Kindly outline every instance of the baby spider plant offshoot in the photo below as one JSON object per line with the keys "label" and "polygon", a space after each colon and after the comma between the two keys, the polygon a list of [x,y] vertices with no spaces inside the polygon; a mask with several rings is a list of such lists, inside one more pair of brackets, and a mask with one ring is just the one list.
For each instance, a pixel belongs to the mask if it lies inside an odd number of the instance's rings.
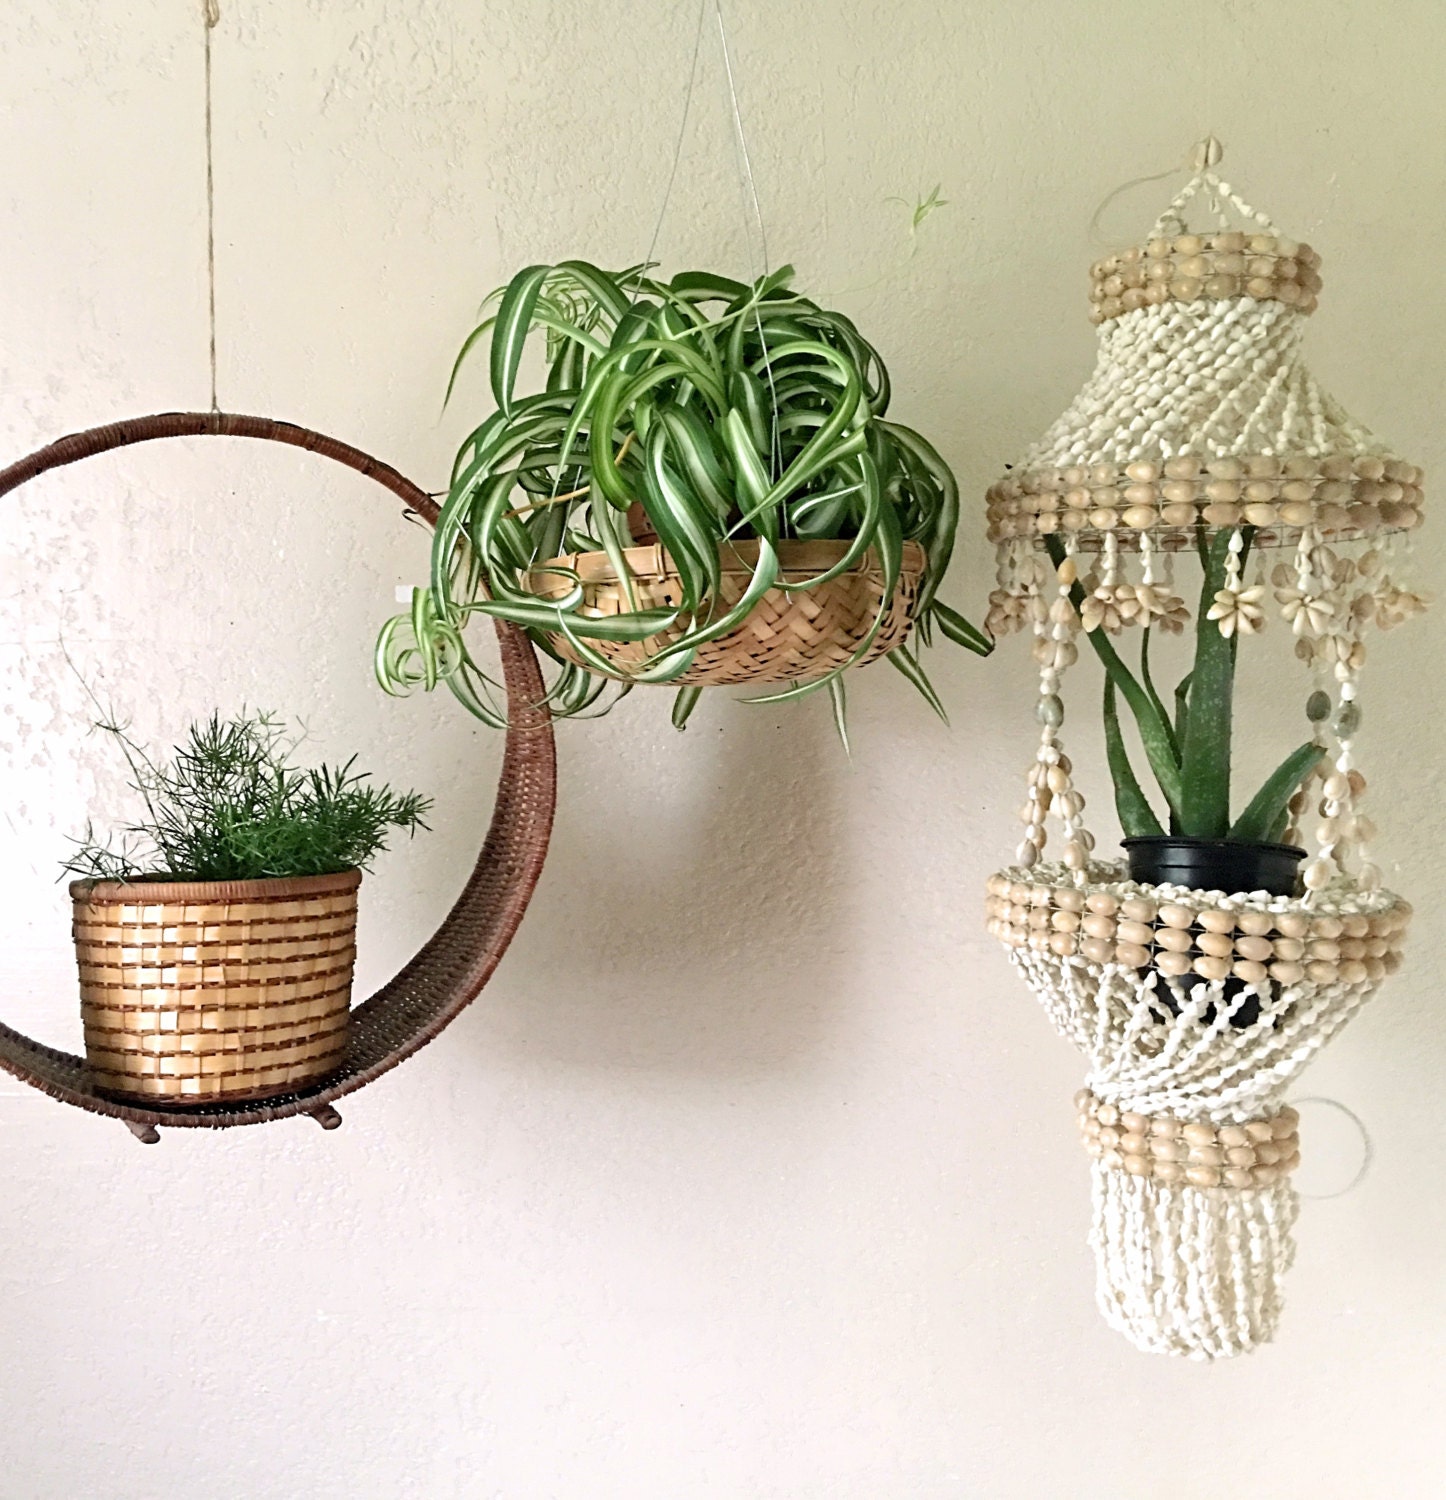
{"label": "baby spider plant offshoot", "polygon": [[[475,351],[487,350],[495,411],[466,438],[458,454],[433,544],[430,586],[381,631],[377,652],[378,680],[391,692],[444,682],[472,713],[494,727],[506,723],[498,688],[474,658],[469,627],[479,615],[520,625],[557,666],[547,701],[560,717],[599,711],[637,684],[671,684],[679,689],[673,720],[681,728],[707,682],[751,680],[776,686],[752,701],[777,702],[828,689],[842,724],[844,671],[882,652],[943,713],[916,651],[937,635],[983,655],[991,640],[936,596],[953,548],[958,515],[957,482],[935,448],[914,430],[886,419],[891,389],[883,361],[848,318],[795,292],[789,266],[748,284],[700,270],[659,281],[647,265],[610,273],[582,261],[528,267],[488,299],[455,364],[451,383]],[[524,351],[535,334],[543,345],[540,385],[524,394],[518,389]],[[838,583],[856,604],[863,574],[869,578],[867,608],[840,633]],[[780,637],[795,652],[780,669]]]}
{"label": "baby spider plant offshoot", "polygon": [[191,726],[169,760],[156,760],[132,739],[124,726],[112,720],[96,726],[112,736],[129,768],[129,782],[144,808],[138,820],[101,843],[89,827],[64,869],[85,879],[116,880],[228,881],[307,876],[369,868],[395,829],[411,834],[428,826],[424,820],[431,803],[416,792],[396,793],[354,769],[354,758],[339,766],[299,767],[292,763],[296,745],[276,719],[265,713],[226,719],[216,714]]}
{"label": "baby spider plant offshoot", "polygon": [[[1291,752],[1239,812],[1231,813],[1232,700],[1240,635],[1253,633],[1264,620],[1255,589],[1241,588],[1240,579],[1254,530],[1209,532],[1201,526],[1196,541],[1205,576],[1196,619],[1194,664],[1173,690],[1173,713],[1155,686],[1150,663],[1152,624],[1179,631],[1187,615],[1182,603],[1159,584],[1134,587],[1134,602],[1142,629],[1137,671],[1130,668],[1109,637],[1122,623],[1076,580],[1061,539],[1048,537],[1051,559],[1071,583],[1071,597],[1105,673],[1103,713],[1107,754],[1120,824],[1127,838],[1171,837],[1248,844],[1280,843],[1290,825],[1290,801],[1324,756],[1324,746],[1313,739]],[[1121,699],[1132,715],[1163,805],[1163,816],[1143,789],[1131,763],[1121,729],[1119,706]]]}

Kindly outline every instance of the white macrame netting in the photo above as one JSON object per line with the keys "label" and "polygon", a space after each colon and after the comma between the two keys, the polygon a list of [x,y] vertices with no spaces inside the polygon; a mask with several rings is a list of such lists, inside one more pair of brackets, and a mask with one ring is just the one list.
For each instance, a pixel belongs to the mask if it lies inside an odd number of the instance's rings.
{"label": "white macrame netting", "polygon": [[[1183,1125],[1239,1126],[1279,1115],[1288,1085],[1370,997],[1396,962],[1409,908],[1386,890],[1361,891],[1345,878],[1306,898],[1210,893],[1130,882],[1117,865],[1093,864],[1081,875],[1055,864],[1002,872],[993,885],[990,925],[1055,1026],[1088,1059],[1087,1094],[1112,1109]],[[1093,1163],[1092,1247],[1097,1261],[1097,1301],[1106,1320],[1142,1350],[1208,1360],[1241,1354],[1273,1337],[1282,1307],[1281,1280],[1291,1262],[1298,1201],[1285,1172],[1273,1166],[1235,1173],[1247,1186],[1225,1185],[1220,1152],[1213,1147],[1191,1154],[1219,1165],[1199,1167],[1166,1163],[1177,1178],[1192,1170],[1213,1186],[1157,1179],[1158,1161],[1129,1153],[1129,1140]],[[1165,943],[1183,932],[1190,940],[1187,957],[1214,934],[1252,953],[1273,942],[1285,956],[1275,965],[1291,982],[1276,980],[1262,964],[1258,980],[1160,972],[1160,957],[1181,952]],[[1155,917],[1134,924],[1128,962],[1070,952],[1072,908],[1107,910],[1112,902]],[[1374,935],[1353,939],[1315,938],[1309,934],[1346,929]],[[1278,928],[1305,932],[1305,938],[1250,936]],[[1361,959],[1341,959],[1344,943],[1362,954]]]}

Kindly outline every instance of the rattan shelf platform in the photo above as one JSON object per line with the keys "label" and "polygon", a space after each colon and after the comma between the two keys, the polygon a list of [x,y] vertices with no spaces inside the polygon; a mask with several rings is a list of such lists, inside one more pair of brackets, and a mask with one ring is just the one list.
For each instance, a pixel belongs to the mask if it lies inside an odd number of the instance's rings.
{"label": "rattan shelf platform", "polygon": [[[354,1009],[347,1051],[339,1072],[314,1088],[264,1100],[157,1109],[112,1100],[96,1090],[83,1058],[46,1046],[0,1023],[0,1068],[62,1102],[123,1121],[140,1140],[153,1144],[161,1127],[224,1128],[308,1115],[329,1130],[342,1123],[334,1102],[380,1077],[437,1036],[482,990],[517,930],[543,867],[555,809],[556,759],[550,716],[542,703],[544,688],[531,642],[513,625],[496,623],[510,722],[492,821],[478,860],[460,896],[429,941],[393,979]],[[264,418],[210,412],[158,414],[99,427],[65,437],[0,471],[0,496],[52,469],[111,450],[153,440],[211,435],[260,439],[302,448],[356,470],[387,489],[429,525],[437,520],[438,508],[427,494],[393,468],[344,443],[299,426]]]}

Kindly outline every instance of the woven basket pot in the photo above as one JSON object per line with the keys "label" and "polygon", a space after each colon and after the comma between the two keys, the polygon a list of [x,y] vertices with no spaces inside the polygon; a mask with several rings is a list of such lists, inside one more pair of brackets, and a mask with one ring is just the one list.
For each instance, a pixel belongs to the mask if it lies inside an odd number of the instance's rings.
{"label": "woven basket pot", "polygon": [[[769,589],[738,629],[700,646],[691,666],[668,686],[780,683],[818,677],[847,664],[868,636],[883,601],[883,575],[872,550],[859,566],[817,587],[793,592]],[[556,558],[524,575],[523,586],[542,599],[563,599],[581,580],[586,612],[614,616],[628,609],[623,589],[607,554],[596,552]],[[903,644],[910,630],[927,562],[922,546],[904,543],[901,573],[877,634],[858,666],[876,659]],[[682,582],[665,548],[656,544],[628,549],[623,553],[633,577],[633,591],[638,609],[674,607],[682,598]],[[803,582],[835,565],[848,549],[846,540],[783,540],[778,545],[782,577],[789,582]],[[685,633],[676,626],[640,642],[587,641],[614,666],[610,675],[627,681],[650,657]],[[743,596],[758,558],[758,541],[741,541],[719,546],[722,581],[719,611],[730,609]],[[548,636],[558,656],[585,666],[564,634]]]}
{"label": "woven basket pot", "polygon": [[355,951],[358,870],[296,878],[222,882],[75,882],[71,886],[87,1062],[97,1090],[156,1104],[265,1098],[294,1091],[335,1071],[345,1054]]}

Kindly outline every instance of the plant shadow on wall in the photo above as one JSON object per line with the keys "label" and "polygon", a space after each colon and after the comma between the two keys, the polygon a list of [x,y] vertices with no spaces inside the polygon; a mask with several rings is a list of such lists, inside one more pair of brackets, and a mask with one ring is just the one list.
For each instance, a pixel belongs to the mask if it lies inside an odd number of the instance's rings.
{"label": "plant shadow on wall", "polygon": [[557,826],[547,869],[489,1012],[488,1053],[510,1040],[518,1052],[593,1070],[620,1068],[725,1076],[788,1070],[815,1051],[838,1025],[857,859],[844,827],[852,776],[824,712],[764,715],[724,701],[696,718],[682,747],[663,727],[648,735],[640,755],[637,731],[598,734],[594,746],[564,754]]}

